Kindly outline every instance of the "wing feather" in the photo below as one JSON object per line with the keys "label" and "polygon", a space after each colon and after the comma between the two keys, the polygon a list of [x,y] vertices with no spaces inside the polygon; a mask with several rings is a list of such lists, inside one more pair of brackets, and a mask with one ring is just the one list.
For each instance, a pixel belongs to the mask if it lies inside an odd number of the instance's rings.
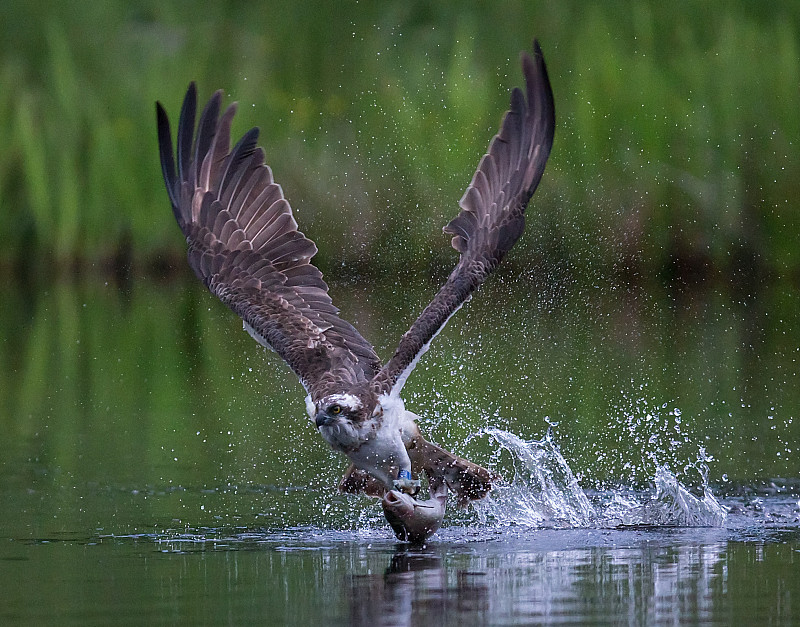
{"label": "wing feather", "polygon": [[509,109],[505,115],[498,133],[492,140],[459,204],[462,210],[443,230],[452,236],[452,245],[461,254],[458,263],[440,290],[402,338],[394,355],[375,378],[373,384],[377,391],[397,395],[414,366],[447,321],[485,280],[516,242],[524,230],[524,211],[542,176],[552,145],[555,125],[554,102],[545,64],[538,42],[534,40],[532,57],[524,51],[520,57],[526,82],[525,95],[518,87],[512,90]]}
{"label": "wing feather", "polygon": [[242,318],[252,335],[275,350],[292,368],[314,399],[329,392],[328,387],[340,378],[347,386],[374,378],[381,364],[372,346],[352,326],[339,317],[321,273],[310,261],[317,251],[315,244],[299,231],[291,209],[265,160],[263,150],[257,146],[258,129],[249,130],[230,150],[230,129],[237,105],[230,105],[220,116],[222,93],[216,92],[204,108],[195,131],[197,95],[194,82],[190,85],[181,110],[177,139],[177,169],[168,117],[162,106],[157,103],[157,123],[162,172],[177,221],[187,239],[189,264],[206,287]]}

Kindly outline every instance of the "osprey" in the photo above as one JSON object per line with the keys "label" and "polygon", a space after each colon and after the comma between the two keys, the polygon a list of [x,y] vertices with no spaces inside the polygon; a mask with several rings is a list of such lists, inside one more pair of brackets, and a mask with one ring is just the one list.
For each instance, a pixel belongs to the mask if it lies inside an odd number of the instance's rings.
{"label": "osprey", "polygon": [[460,212],[445,228],[461,258],[442,287],[401,339],[393,357],[383,365],[371,344],[350,324],[339,317],[321,273],[311,262],[318,248],[299,230],[290,206],[257,144],[259,129],[253,128],[230,149],[230,131],[237,104],[232,104],[220,115],[222,93],[218,90],[205,106],[195,130],[197,95],[195,83],[190,84],[182,106],[177,133],[177,164],[174,156],[170,126],[165,109],[157,102],[157,121],[161,166],[174,215],[187,240],[189,264],[208,289],[243,319],[244,327],[257,342],[276,351],[298,376],[307,393],[306,409],[325,441],[349,457],[351,463],[339,488],[346,492],[364,491],[377,497],[393,489],[415,495],[423,471],[432,486],[454,489],[462,503],[486,496],[495,477],[488,471],[425,440],[416,423],[417,416],[406,409],[400,394],[409,375],[437,333],[490,274],[521,235],[524,225],[524,211],[542,176],[551,149],[555,123],[553,98],[541,49],[534,40],[532,56],[523,51],[521,61],[527,89],[512,90],[510,107],[460,202]]}

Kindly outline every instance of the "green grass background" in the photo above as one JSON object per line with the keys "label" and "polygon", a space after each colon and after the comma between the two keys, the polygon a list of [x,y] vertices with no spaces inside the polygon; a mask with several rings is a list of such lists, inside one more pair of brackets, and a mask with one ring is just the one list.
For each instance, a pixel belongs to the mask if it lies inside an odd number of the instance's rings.
{"label": "green grass background", "polygon": [[735,280],[742,273],[792,278],[800,271],[799,220],[795,199],[800,195],[799,46],[800,4],[791,2],[437,2],[157,2],[148,0],[68,3],[7,0],[0,7],[0,257],[5,276],[118,270],[151,275],[182,267],[183,246],[161,182],[155,134],[154,101],[162,100],[175,121],[187,83],[197,79],[203,99],[219,88],[242,105],[233,129],[238,134],[259,124],[268,159],[306,231],[321,247],[317,263],[329,274],[355,270],[376,276],[452,263],[452,251],[439,229],[457,210],[457,203],[504,111],[510,88],[521,83],[517,54],[536,36],[541,40],[555,93],[558,125],[551,161],[532,209],[522,255],[565,260],[579,270],[590,266],[629,277],[720,276]]}

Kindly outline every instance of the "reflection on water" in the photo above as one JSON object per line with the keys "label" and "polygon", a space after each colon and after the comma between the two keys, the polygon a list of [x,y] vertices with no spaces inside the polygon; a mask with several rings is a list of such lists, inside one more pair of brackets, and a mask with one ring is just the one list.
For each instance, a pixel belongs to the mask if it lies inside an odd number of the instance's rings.
{"label": "reflection on water", "polygon": [[[231,533],[210,529],[164,535],[64,537],[34,542],[13,541],[0,543],[0,567],[6,573],[0,622],[112,624],[132,619],[179,619],[183,623],[413,625],[604,623],[640,625],[668,623],[789,624],[798,618],[800,527],[795,506],[795,522],[780,529],[756,529],[739,514],[727,529],[645,529],[521,530],[449,527],[438,541],[418,550],[394,543],[384,531],[335,532],[314,528],[288,529],[273,533],[246,531]],[[790,503],[767,499],[767,508],[791,513]]]}
{"label": "reflection on water", "polygon": [[[131,619],[200,623],[351,624],[602,622],[626,623],[732,621],[790,623],[800,612],[798,567],[800,514],[796,493],[800,488],[793,456],[800,438],[793,410],[800,404],[795,361],[800,327],[800,294],[782,293],[763,298],[771,322],[747,319],[718,294],[710,294],[699,316],[654,306],[631,322],[616,301],[577,293],[545,311],[522,279],[493,293],[490,286],[441,336],[408,386],[407,406],[423,415],[423,429],[444,446],[496,468],[511,482],[515,462],[502,459],[488,437],[469,437],[488,427],[524,436],[518,441],[531,446],[554,424],[556,448],[531,451],[531,474],[542,486],[561,485],[566,510],[551,498],[526,525],[519,509],[498,518],[451,512],[436,539],[423,551],[395,545],[375,503],[334,493],[345,462],[327,449],[304,416],[303,393],[294,376],[273,356],[256,347],[231,314],[196,286],[133,284],[125,294],[106,284],[52,285],[40,293],[1,288],[0,324],[7,332],[0,346],[0,570],[2,623],[114,623]],[[429,294],[422,286],[419,294],[376,289],[336,299],[385,355]],[[670,523],[651,514],[669,512],[654,495],[659,485],[682,514],[695,511],[706,524],[704,460],[713,456],[707,481],[729,497],[722,504],[733,511],[717,528],[641,528],[641,523]],[[557,520],[583,529],[539,528]],[[606,488],[612,483],[638,487],[624,494]],[[757,343],[741,329],[763,328]],[[764,479],[760,501],[751,492]],[[658,475],[665,463],[674,473]]]}
{"label": "reflection on water", "polygon": [[429,624],[442,624],[460,614],[465,615],[472,621],[483,621],[489,609],[490,593],[485,571],[460,569],[453,573],[448,573],[441,555],[434,551],[412,551],[403,547],[393,555],[385,572],[366,575],[354,575],[350,580],[346,593],[351,601],[351,619],[354,625],[417,625],[423,620]]}
{"label": "reflection on water", "polygon": [[384,573],[352,576],[347,593],[350,597],[353,624],[364,625],[466,624],[612,621],[639,624],[672,623],[675,619],[705,621],[715,616],[715,605],[720,599],[715,592],[725,592],[727,581],[725,542],[666,546],[645,542],[640,546],[579,548],[567,550],[528,551],[523,546],[493,547],[475,552],[467,559],[450,559],[437,550],[417,552],[402,550],[395,553]]}

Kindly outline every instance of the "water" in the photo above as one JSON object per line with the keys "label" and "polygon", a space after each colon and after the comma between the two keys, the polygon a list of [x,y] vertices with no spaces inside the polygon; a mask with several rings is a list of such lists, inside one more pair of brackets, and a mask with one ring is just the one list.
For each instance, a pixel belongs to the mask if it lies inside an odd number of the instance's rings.
{"label": "water", "polygon": [[508,524],[536,527],[551,525],[571,527],[635,525],[690,527],[716,527],[723,526],[728,510],[720,504],[707,483],[707,466],[702,471],[701,497],[694,496],[665,465],[657,466],[653,481],[654,489],[652,494],[637,494],[617,489],[598,493],[593,504],[578,483],[572,471],[548,432],[541,441],[525,441],[511,433],[495,428],[485,430],[500,447],[511,454],[513,465],[513,474],[510,481],[501,481],[486,501],[476,504],[482,523],[499,525]]}
{"label": "water", "polygon": [[319,528],[288,528],[278,531],[234,529],[177,529],[124,536],[59,534],[33,539],[5,539],[0,545],[0,566],[4,574],[4,596],[0,618],[7,624],[223,623],[408,625],[413,624],[504,624],[612,622],[616,624],[653,624],[662,622],[791,624],[797,617],[796,600],[800,591],[797,570],[800,551],[797,499],[767,498],[759,512],[735,498],[724,503],[741,507],[740,512],[729,516],[724,527],[690,528],[605,528],[559,529],[448,527],[424,549],[395,543],[384,529],[341,531]]}
{"label": "water", "polygon": [[482,521],[503,524],[518,524],[536,527],[549,522],[574,527],[587,526],[598,518],[598,514],[580,487],[566,461],[550,438],[550,432],[543,440],[526,442],[512,433],[490,427],[485,432],[493,438],[499,446],[511,454],[513,465],[513,474],[510,481],[500,481],[489,500],[476,506],[483,515]]}
{"label": "water", "polygon": [[[423,430],[435,440],[503,475],[491,502],[463,513],[451,508],[444,527],[424,549],[396,543],[374,501],[335,494],[345,462],[328,450],[304,416],[301,386],[273,356],[257,348],[233,318],[193,283],[133,283],[126,292],[101,282],[49,285],[46,290],[2,289],[0,361],[0,582],[0,624],[212,623],[335,624],[457,624],[749,622],[789,625],[800,617],[800,479],[792,454],[800,440],[792,408],[800,405],[794,365],[800,296],[790,292],[764,304],[765,320],[713,293],[705,297],[700,317],[671,313],[656,300],[635,319],[637,341],[624,332],[633,323],[613,318],[616,305],[599,298],[589,307],[581,293],[539,310],[523,280],[484,291],[443,334],[407,385],[406,405],[423,415]],[[394,288],[353,291],[338,285],[336,295],[346,312],[386,355],[427,293],[427,285],[398,297]],[[772,329],[754,341],[750,328]]]}

